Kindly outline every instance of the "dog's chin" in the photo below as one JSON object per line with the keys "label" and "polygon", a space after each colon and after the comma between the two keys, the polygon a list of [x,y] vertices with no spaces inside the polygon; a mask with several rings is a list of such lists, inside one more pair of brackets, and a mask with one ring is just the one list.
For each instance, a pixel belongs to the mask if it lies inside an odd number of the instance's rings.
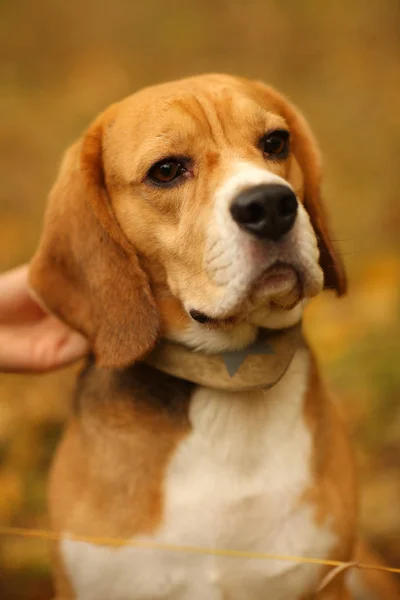
{"label": "dog's chin", "polygon": [[169,331],[168,338],[182,343],[195,350],[212,353],[243,348],[254,341],[260,328],[276,330],[290,328],[301,321],[305,304],[310,296],[316,295],[322,288],[322,277],[317,267],[308,273],[288,263],[276,263],[265,271],[249,286],[245,296],[239,296],[235,308],[228,313],[222,314],[190,303],[185,305],[188,318],[188,326],[178,331]]}
{"label": "dog's chin", "polygon": [[256,285],[251,296],[251,302],[253,309],[249,316],[249,320],[257,326],[272,329],[282,329],[290,327],[298,323],[301,319],[305,302],[304,295],[304,283],[299,273],[292,266],[284,264],[277,264],[265,272]]}
{"label": "dog's chin", "polygon": [[301,318],[304,298],[304,283],[301,276],[294,267],[290,265],[277,263],[266,271],[250,286],[248,294],[233,313],[225,317],[210,317],[196,311],[191,311],[191,317],[210,328],[220,328],[226,330],[232,329],[240,323],[247,323],[261,327],[273,328],[288,327],[294,324]]}
{"label": "dog's chin", "polygon": [[301,321],[304,303],[300,300],[295,306],[289,309],[276,306],[261,307],[247,315],[242,314],[225,319],[209,319],[205,322],[191,321],[186,328],[175,332],[171,332],[168,339],[181,343],[194,350],[212,354],[232,350],[239,350],[254,342],[257,337],[260,328],[273,329],[273,330],[286,329]]}
{"label": "dog's chin", "polygon": [[251,303],[255,306],[267,305],[271,307],[285,310],[289,310],[295,306],[303,297],[303,283],[301,277],[295,268],[290,265],[278,263],[269,268],[253,285],[249,298]]}
{"label": "dog's chin", "polygon": [[234,313],[224,316],[211,316],[196,309],[189,309],[190,321],[187,328],[168,336],[169,338],[182,343],[195,350],[210,353],[240,349],[252,343],[256,338],[260,328],[277,329],[285,329],[297,324],[302,318],[303,309],[302,282],[296,271],[292,268],[285,265],[279,265],[268,270],[251,288],[247,297],[240,304]]}
{"label": "dog's chin", "polygon": [[273,330],[286,329],[295,325],[301,321],[307,300],[301,299],[289,308],[287,307],[283,308],[278,306],[261,307],[252,313],[251,317],[251,321],[255,326]]}

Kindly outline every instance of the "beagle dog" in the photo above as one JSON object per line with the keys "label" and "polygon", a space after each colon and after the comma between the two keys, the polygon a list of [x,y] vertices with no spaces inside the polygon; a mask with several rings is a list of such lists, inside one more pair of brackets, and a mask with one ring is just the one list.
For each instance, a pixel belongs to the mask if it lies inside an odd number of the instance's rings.
{"label": "beagle dog", "polygon": [[[303,556],[344,561],[365,560],[356,538],[357,498],[352,453],[345,429],[321,382],[316,362],[300,330],[304,304],[327,287],[344,295],[347,283],[342,262],[332,243],[320,195],[320,155],[305,118],[283,96],[265,84],[225,75],[204,75],[144,89],[108,108],[67,152],[51,195],[41,242],[30,267],[30,284],[48,310],[90,339],[93,352],[78,380],[73,412],[52,469],[49,491],[51,523],[62,539],[53,549],[57,600],[329,600],[400,599],[395,582],[386,576],[340,573],[324,586],[329,566],[159,549],[156,544]],[[142,543],[115,548],[72,539],[72,535],[122,538]]]}

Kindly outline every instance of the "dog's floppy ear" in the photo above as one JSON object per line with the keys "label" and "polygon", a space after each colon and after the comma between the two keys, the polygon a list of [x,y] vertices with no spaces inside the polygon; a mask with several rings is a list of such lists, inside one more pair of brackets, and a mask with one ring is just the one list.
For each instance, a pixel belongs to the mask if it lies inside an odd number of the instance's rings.
{"label": "dog's floppy ear", "polygon": [[299,110],[290,103],[275,90],[257,81],[256,86],[278,110],[285,119],[290,129],[291,135],[291,146],[295,157],[302,171],[304,180],[304,205],[310,219],[318,240],[320,255],[320,264],[324,274],[324,287],[336,290],[339,296],[345,294],[347,290],[347,279],[345,269],[340,255],[331,240],[327,217],[322,203],[320,190],[321,180],[321,161],[318,147],[314,137],[305,119]]}
{"label": "dog's floppy ear", "polygon": [[154,346],[158,333],[159,318],[147,277],[141,267],[134,249],[125,237],[115,217],[106,191],[102,157],[103,127],[101,118],[91,127],[83,138],[68,150],[63,160],[58,178],[51,192],[41,241],[30,267],[30,284],[49,311],[86,336],[91,342],[99,366],[121,368],[146,354]]}

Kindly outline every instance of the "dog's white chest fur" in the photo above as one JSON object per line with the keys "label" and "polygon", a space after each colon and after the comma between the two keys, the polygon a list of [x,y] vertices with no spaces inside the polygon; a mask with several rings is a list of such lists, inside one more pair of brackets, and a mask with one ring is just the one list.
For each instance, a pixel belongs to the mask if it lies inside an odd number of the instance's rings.
{"label": "dog's white chest fur", "polygon": [[[142,539],[175,545],[321,557],[326,556],[336,541],[328,522],[321,526],[316,525],[313,506],[302,501],[301,496],[312,484],[310,471],[311,437],[304,421],[303,406],[307,374],[307,356],[305,351],[299,351],[283,380],[268,392],[233,394],[198,388],[193,397],[190,415],[193,428],[191,434],[182,442],[169,466],[165,484],[165,512],[162,525],[153,535]],[[318,577],[318,566],[276,561],[197,554],[138,548],[113,549],[65,540],[62,544],[62,552],[67,569],[79,600],[266,600],[296,600],[312,589]]]}

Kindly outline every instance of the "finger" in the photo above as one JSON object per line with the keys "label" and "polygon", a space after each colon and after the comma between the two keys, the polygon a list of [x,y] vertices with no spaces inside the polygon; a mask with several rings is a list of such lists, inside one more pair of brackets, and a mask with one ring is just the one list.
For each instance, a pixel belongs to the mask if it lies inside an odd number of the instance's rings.
{"label": "finger", "polygon": [[89,350],[89,345],[86,339],[78,333],[71,330],[53,317],[48,317],[38,324],[22,327],[0,327],[0,370],[19,372],[25,371],[42,372],[65,366],[83,357]]}
{"label": "finger", "polygon": [[58,346],[56,351],[53,356],[53,368],[60,368],[73,363],[82,358],[89,353],[90,349],[89,342],[82,335],[77,332],[69,330],[62,343]]}
{"label": "finger", "polygon": [[28,265],[24,265],[0,275],[0,322],[8,324],[16,321],[21,323],[36,320],[44,315],[43,309],[31,298],[27,281],[28,271]]}

